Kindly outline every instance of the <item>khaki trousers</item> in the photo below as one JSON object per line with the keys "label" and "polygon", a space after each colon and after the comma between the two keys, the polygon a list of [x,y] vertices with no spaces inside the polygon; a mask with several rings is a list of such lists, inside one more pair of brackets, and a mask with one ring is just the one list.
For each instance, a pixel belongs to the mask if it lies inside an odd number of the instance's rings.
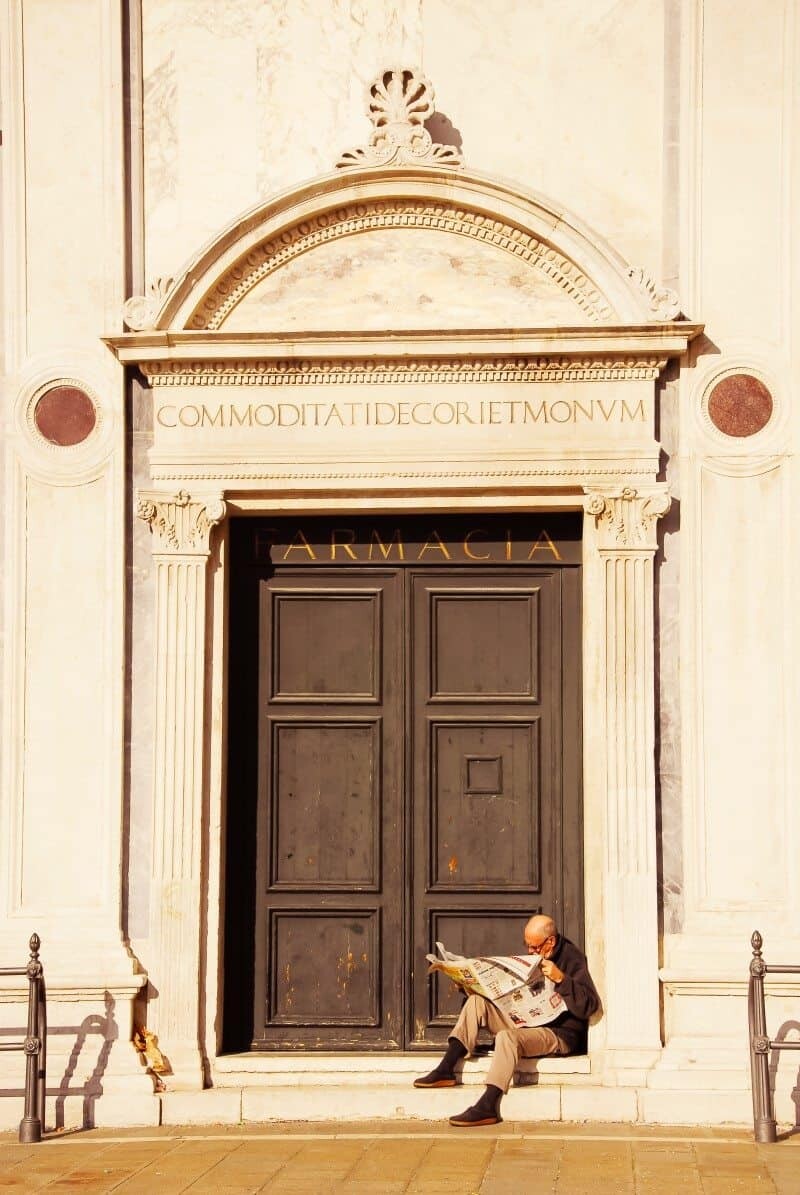
{"label": "khaki trousers", "polygon": [[485,1027],[495,1035],[494,1053],[487,1076],[486,1082],[499,1088],[506,1093],[520,1057],[532,1058],[553,1055],[563,1055],[568,1053],[568,1046],[548,1027],[530,1028],[520,1028],[515,1026],[489,1001],[480,996],[470,995],[464,1005],[454,1028],[449,1036],[457,1038],[470,1053],[474,1053],[480,1028]]}

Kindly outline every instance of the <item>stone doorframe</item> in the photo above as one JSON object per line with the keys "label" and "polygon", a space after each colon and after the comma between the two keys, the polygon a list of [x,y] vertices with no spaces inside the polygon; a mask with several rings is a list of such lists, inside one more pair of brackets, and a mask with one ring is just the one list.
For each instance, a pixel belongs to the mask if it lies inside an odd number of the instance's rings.
{"label": "stone doorframe", "polygon": [[[148,1016],[175,1071],[171,1086],[198,1087],[207,1081],[218,1046],[225,732],[225,520],[230,513],[480,510],[584,510],[583,717],[585,922],[589,957],[606,1009],[592,1036],[592,1052],[606,1067],[640,1073],[654,1064],[661,1048],[656,853],[653,583],[658,521],[670,507],[654,433],[657,378],[669,358],[681,356],[701,327],[676,318],[673,301],[575,220],[536,197],[484,176],[437,168],[394,167],[327,176],[250,212],[200,255],[177,280],[156,281],[148,295],[127,304],[132,333],[107,339],[121,361],[139,366],[152,385],[156,434],[151,456],[152,489],[138,493],[137,513],[152,529],[156,588],[156,669],[150,979],[159,996]],[[339,238],[411,226],[491,244],[575,299],[575,322],[519,330],[274,333],[242,328],[242,305],[272,271]],[[293,429],[281,444],[275,395],[329,400],[331,392],[359,398],[377,392],[398,417],[386,431],[362,427],[347,440]],[[440,389],[444,382],[487,426],[443,432],[429,445],[420,431],[406,440],[396,395],[412,385]],[[491,410],[522,395],[545,395],[531,429],[495,429]],[[610,403],[627,399],[616,425],[588,416],[599,393]],[[238,309],[240,322],[229,330],[225,321]]]}

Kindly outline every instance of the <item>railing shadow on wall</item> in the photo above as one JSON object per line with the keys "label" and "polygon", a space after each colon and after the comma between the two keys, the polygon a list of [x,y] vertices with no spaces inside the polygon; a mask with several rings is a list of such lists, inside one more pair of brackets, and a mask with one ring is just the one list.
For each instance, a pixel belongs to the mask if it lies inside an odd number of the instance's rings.
{"label": "railing shadow on wall", "polygon": [[[788,1043],[788,1049],[796,1049],[800,1044],[800,1020],[790,1019],[782,1023],[775,1034],[774,1044],[769,1063],[769,1080],[772,1093],[776,1090],[778,1070],[781,1056],[780,1051],[782,1047],[787,1048],[783,1043]],[[794,1076],[794,1086],[791,1093],[791,1097],[795,1110],[795,1122],[788,1135],[794,1135],[800,1132],[800,1066]]]}
{"label": "railing shadow on wall", "polygon": [[[46,1100],[53,1100],[53,1123],[47,1128],[64,1129],[67,1124],[67,1100],[82,1099],[82,1116],[78,1127],[84,1129],[95,1128],[95,1104],[103,1093],[103,1079],[113,1045],[119,1039],[119,1028],[115,1019],[115,1000],[107,990],[104,994],[104,1013],[87,1015],[79,1025],[61,1025],[48,1028],[47,1035],[51,1044],[51,1080],[46,1086]],[[53,1071],[52,1043],[55,1038],[74,1038],[69,1055],[64,1061],[57,1054],[57,1078]],[[18,1097],[25,1094],[24,1088],[1,1088],[0,1097]],[[92,1069],[83,1081],[76,1081],[76,1074],[86,1074],[89,1065]],[[0,1038],[16,1031],[9,1029],[1,1029]]]}
{"label": "railing shadow on wall", "polygon": [[[762,956],[763,938],[757,930],[751,936],[752,957],[749,968],[750,974],[748,990],[748,1018],[753,1110],[754,1138],[759,1143],[773,1143],[777,1141],[777,1125],[774,1114],[774,1094],[780,1052],[800,1050],[800,1038],[789,1038],[788,1034],[800,1031],[800,1022],[793,1020],[784,1021],[775,1038],[770,1038],[767,1030],[764,982],[766,974],[800,974],[800,965],[778,964],[767,964]],[[800,1071],[798,1071],[792,1096],[795,1107],[795,1130],[800,1128]]]}

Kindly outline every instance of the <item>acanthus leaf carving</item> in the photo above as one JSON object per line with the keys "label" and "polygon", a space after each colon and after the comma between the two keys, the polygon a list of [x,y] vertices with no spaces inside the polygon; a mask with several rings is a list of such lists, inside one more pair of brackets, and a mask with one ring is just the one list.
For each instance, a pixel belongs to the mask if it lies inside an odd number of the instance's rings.
{"label": "acanthus leaf carving", "polygon": [[646,271],[639,267],[629,267],[628,276],[645,298],[653,314],[662,320],[669,321],[675,319],[680,313],[680,303],[677,293],[672,289],[659,285]]}
{"label": "acanthus leaf carving", "polygon": [[424,123],[435,113],[434,92],[431,82],[420,72],[412,68],[392,67],[384,70],[370,85],[368,115],[374,129],[367,145],[346,150],[335,164],[341,169],[376,166],[462,166],[462,155],[454,146],[434,143]]}
{"label": "acanthus leaf carving", "polygon": [[153,549],[155,553],[200,555],[208,555],[210,548],[210,537],[212,529],[225,518],[227,506],[220,494],[193,497],[184,490],[179,490],[177,494],[140,493],[137,499],[136,516],[149,525],[154,537]]}
{"label": "acanthus leaf carving", "polygon": [[154,328],[160,311],[166,297],[173,284],[173,278],[168,276],[160,276],[151,280],[146,289],[145,296],[133,296],[127,299],[123,306],[122,312],[124,322],[131,331],[146,331]]}
{"label": "acanthus leaf carving", "polygon": [[619,490],[611,491],[586,489],[585,511],[596,520],[600,550],[656,549],[656,527],[658,519],[667,514],[671,505],[671,498],[667,486],[651,487],[643,491],[627,486]]}

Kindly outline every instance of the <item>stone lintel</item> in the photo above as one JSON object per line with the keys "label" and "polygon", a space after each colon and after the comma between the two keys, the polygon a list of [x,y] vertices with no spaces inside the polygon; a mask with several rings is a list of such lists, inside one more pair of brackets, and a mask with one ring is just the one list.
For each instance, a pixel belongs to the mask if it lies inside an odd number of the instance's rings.
{"label": "stone lintel", "polygon": [[386,358],[429,357],[431,362],[448,356],[465,360],[501,356],[549,355],[554,356],[597,354],[614,356],[639,355],[678,356],[685,352],[689,343],[703,331],[703,325],[683,319],[669,322],[617,325],[554,326],[545,328],[405,331],[393,334],[377,331],[276,334],[198,330],[132,332],[106,337],[105,342],[123,364],[141,364],[152,361],[202,361],[317,358]]}

